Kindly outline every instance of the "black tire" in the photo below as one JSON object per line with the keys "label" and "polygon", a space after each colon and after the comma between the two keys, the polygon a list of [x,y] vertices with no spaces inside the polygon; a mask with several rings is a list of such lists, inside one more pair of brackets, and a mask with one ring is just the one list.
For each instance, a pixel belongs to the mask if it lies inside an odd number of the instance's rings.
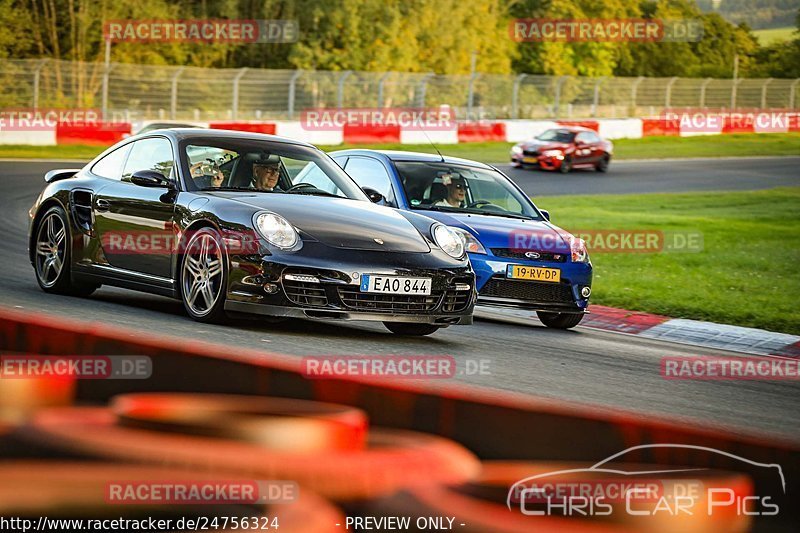
{"label": "black tire", "polygon": [[[185,251],[181,257],[178,279],[181,299],[188,315],[194,320],[205,323],[225,323],[227,318],[224,308],[226,297],[228,276],[228,260],[223,241],[219,233],[214,229],[205,227],[193,232],[192,236],[186,244]],[[213,253],[219,261],[219,274],[213,274],[210,266],[208,256],[204,260],[202,255],[203,245],[213,243],[216,249]],[[200,296],[204,302],[202,306],[195,304]],[[186,275],[194,271],[199,272],[190,278]],[[207,282],[210,293],[203,289],[207,286],[201,282]],[[209,294],[214,297],[209,305],[208,298]],[[199,263],[201,268],[196,268]],[[204,285],[202,290],[199,285]]]}
{"label": "black tire", "polygon": [[547,327],[558,329],[569,329],[578,325],[584,317],[584,313],[563,313],[541,312],[537,312],[537,315],[540,321]]}
{"label": "black tire", "polygon": [[[50,293],[84,297],[91,295],[101,285],[76,282],[72,280],[71,269],[71,232],[67,216],[63,208],[59,206],[52,206],[40,218],[34,231],[33,250],[34,266],[37,282],[43,291]],[[54,240],[54,246],[45,245],[45,239],[49,241]],[[57,262],[52,261],[57,257]]]}
{"label": "black tire", "polygon": [[567,155],[562,162],[560,168],[559,166],[559,170],[562,174],[566,174],[569,173],[572,169],[572,160],[571,156]]}
{"label": "black tire", "polygon": [[441,326],[430,324],[414,323],[392,322],[383,322],[386,328],[397,335],[412,336],[423,336],[431,334],[437,331]]}
{"label": "black tire", "polygon": [[595,167],[598,172],[605,173],[607,172],[609,167],[610,161],[610,157],[607,153],[601,157],[601,158],[597,163]]}

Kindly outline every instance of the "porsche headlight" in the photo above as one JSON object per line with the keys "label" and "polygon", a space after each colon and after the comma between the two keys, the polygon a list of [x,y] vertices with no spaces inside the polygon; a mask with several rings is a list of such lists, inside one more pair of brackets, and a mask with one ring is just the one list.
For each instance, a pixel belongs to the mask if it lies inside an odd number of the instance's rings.
{"label": "porsche headlight", "polygon": [[514,154],[515,154],[519,155],[523,153],[523,148],[519,145],[515,145],[511,148],[511,152]]}
{"label": "porsche headlight", "polygon": [[282,249],[291,249],[297,244],[299,237],[298,233],[290,223],[280,215],[269,213],[261,213],[255,217],[255,226],[258,232],[271,244]]}
{"label": "porsche headlight", "polygon": [[487,253],[484,247],[478,239],[470,232],[459,228],[450,228],[454,231],[462,238],[465,250],[470,253],[483,254]]}
{"label": "porsche headlight", "polygon": [[465,252],[464,242],[458,233],[451,228],[442,224],[436,224],[432,230],[432,235],[437,245],[447,254],[454,258],[461,258]]}

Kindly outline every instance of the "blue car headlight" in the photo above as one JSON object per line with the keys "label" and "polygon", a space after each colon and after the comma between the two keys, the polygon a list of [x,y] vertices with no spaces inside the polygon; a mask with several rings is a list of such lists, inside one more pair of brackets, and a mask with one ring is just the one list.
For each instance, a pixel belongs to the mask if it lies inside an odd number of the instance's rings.
{"label": "blue car headlight", "polygon": [[461,237],[463,241],[465,250],[469,253],[486,254],[486,250],[479,240],[470,232],[460,228],[451,227],[451,229]]}

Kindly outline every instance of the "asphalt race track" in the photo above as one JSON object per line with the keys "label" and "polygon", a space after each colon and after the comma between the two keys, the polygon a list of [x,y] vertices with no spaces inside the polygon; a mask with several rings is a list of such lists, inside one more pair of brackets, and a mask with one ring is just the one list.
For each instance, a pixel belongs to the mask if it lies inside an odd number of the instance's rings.
{"label": "asphalt race track", "polygon": [[800,153],[798,157],[746,158],[717,158],[661,160],[612,161],[609,172],[604,174],[591,169],[576,170],[567,175],[551,172],[513,168],[509,165],[496,165],[519,185],[531,196],[585,194],[612,194],[728,190],[749,190],[800,185]]}
{"label": "asphalt race track", "polygon": [[[378,324],[297,321],[275,325],[249,321],[236,326],[211,326],[192,322],[184,313],[181,302],[104,286],[88,300],[44,294],[38,287],[26,251],[27,211],[44,185],[42,175],[48,169],[81,165],[52,162],[0,162],[3,191],[0,195],[0,222],[5,229],[0,282],[0,305],[66,316],[74,319],[99,322],[178,337],[207,340],[227,346],[230,351],[243,347],[295,355],[374,354],[452,355],[463,372],[467,360],[488,360],[490,375],[461,375],[456,379],[489,388],[509,390],[559,400],[590,403],[702,422],[707,427],[724,427],[752,434],[771,435],[800,442],[796,429],[800,424],[800,382],[706,382],[668,381],[660,377],[660,359],[665,356],[706,355],[719,352],[581,328],[566,333],[539,327],[477,320],[474,326],[451,327],[424,339],[397,338]],[[591,192],[635,192],[696,189],[741,189],[800,184],[800,158],[675,162],[619,163],[607,175],[586,171],[567,176],[537,172],[526,173],[520,182],[532,194]],[[599,184],[580,188],[580,182]]]}

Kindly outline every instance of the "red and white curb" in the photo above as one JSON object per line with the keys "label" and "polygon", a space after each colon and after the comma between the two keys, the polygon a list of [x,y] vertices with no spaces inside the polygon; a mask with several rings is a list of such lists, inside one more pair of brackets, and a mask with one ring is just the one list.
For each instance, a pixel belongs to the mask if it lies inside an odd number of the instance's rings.
{"label": "red and white curb", "polygon": [[[595,305],[591,305],[589,313],[579,325],[583,327],[629,334],[676,343],[758,355],[776,355],[788,357],[800,357],[800,336],[758,329],[687,319],[677,319],[659,315]],[[476,317],[500,320],[507,319],[521,320],[525,322],[538,323],[537,314],[523,310],[490,308],[479,306],[475,312]]]}

